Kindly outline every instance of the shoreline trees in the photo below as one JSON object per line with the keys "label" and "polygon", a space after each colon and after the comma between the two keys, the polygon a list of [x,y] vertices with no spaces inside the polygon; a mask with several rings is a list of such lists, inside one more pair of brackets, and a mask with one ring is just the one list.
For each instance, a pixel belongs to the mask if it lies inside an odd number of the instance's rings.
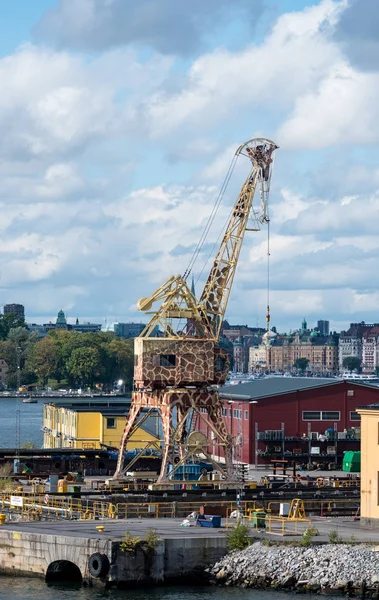
{"label": "shoreline trees", "polygon": [[7,384],[10,388],[16,389],[17,372],[16,351],[17,346],[21,348],[21,384],[26,385],[35,383],[44,388],[50,380],[56,380],[58,384],[70,387],[97,387],[104,390],[111,390],[116,380],[123,380],[125,389],[131,389],[133,376],[133,339],[118,338],[114,334],[109,332],[83,333],[58,329],[49,332],[46,337],[38,340],[36,335],[21,327],[9,331],[6,339],[0,342],[0,356],[8,363]]}

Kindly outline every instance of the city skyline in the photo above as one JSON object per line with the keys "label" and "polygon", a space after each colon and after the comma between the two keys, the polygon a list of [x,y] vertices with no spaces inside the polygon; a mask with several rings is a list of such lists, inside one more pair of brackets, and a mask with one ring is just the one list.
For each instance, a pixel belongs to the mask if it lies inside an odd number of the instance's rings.
{"label": "city skyline", "polygon": [[[27,321],[41,323],[53,320],[61,307],[72,319],[144,322],[147,318],[135,308],[139,298],[148,296],[171,275],[185,272],[238,144],[262,134],[279,144],[273,174],[270,202],[270,292],[271,323],[281,331],[295,329],[303,315],[312,323],[328,317],[331,330],[341,331],[355,321],[375,322],[379,296],[377,220],[379,208],[378,181],[378,106],[379,70],[376,35],[379,7],[375,0],[366,0],[363,12],[357,0],[246,0],[179,3],[175,0],[162,0],[158,16],[149,1],[106,0],[22,0],[0,6],[0,80],[3,92],[0,104],[2,243],[0,258],[0,289],[3,305],[17,301],[28,305]],[[229,321],[264,327],[267,301],[267,233],[263,227],[260,233],[247,233],[226,315]],[[204,283],[216,241],[249,167],[240,160],[194,271],[198,296]]]}

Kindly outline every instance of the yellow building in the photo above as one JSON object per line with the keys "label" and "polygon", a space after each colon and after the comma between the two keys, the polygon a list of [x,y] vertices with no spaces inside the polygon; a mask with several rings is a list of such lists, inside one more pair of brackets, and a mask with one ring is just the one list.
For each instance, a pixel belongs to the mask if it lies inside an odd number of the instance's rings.
{"label": "yellow building", "polygon": [[[124,402],[73,402],[65,402],[45,404],[43,414],[44,448],[98,449],[105,447],[119,448],[120,443],[130,405]],[[127,446],[128,449],[143,448],[146,443],[159,440],[157,429],[157,418],[151,417],[145,421],[144,426],[137,429],[130,439]]]}
{"label": "yellow building", "polygon": [[366,407],[356,408],[361,417],[361,523],[379,527],[379,423],[379,405],[374,404]]}

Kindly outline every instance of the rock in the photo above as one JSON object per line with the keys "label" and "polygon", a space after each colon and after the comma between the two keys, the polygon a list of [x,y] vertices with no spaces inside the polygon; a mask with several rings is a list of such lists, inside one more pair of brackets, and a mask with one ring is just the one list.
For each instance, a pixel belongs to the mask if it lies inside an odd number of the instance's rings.
{"label": "rock", "polygon": [[220,569],[216,574],[216,579],[220,580],[222,579],[226,579],[226,574],[224,569]]}
{"label": "rock", "polygon": [[281,582],[281,586],[285,588],[288,588],[293,586],[296,584],[296,580],[294,576],[290,575],[289,575]]}

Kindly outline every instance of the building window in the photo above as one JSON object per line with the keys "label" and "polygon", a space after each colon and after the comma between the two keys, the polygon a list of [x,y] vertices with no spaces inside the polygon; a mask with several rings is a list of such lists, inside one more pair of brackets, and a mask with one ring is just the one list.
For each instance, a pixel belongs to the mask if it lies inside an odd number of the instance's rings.
{"label": "building window", "polygon": [[340,421],[340,411],[302,411],[302,417],[303,421]]}
{"label": "building window", "polygon": [[245,410],[245,420],[248,420],[248,410]]}
{"label": "building window", "polygon": [[170,355],[160,355],[160,366],[162,367],[171,368],[176,366],[176,355],[168,354]]}
{"label": "building window", "polygon": [[320,411],[303,411],[302,416],[303,421],[320,421],[321,419],[321,415]]}
{"label": "building window", "polygon": [[226,408],[222,408],[222,416],[226,417],[227,415],[227,410]]}
{"label": "building window", "polygon": [[238,409],[233,409],[233,416],[234,418],[238,418]]}
{"label": "building window", "polygon": [[361,419],[360,415],[355,411],[350,411],[350,421],[360,421]]}
{"label": "building window", "polygon": [[348,390],[347,392],[347,396],[353,397],[354,395],[354,390]]}
{"label": "building window", "polygon": [[323,411],[322,414],[322,421],[339,421],[340,419],[340,411]]}
{"label": "building window", "polygon": [[215,368],[216,372],[223,372],[225,368],[225,359],[221,358],[217,358],[215,364]]}
{"label": "building window", "polygon": [[116,419],[111,417],[110,417],[106,419],[106,428],[109,429],[115,429],[116,427]]}

